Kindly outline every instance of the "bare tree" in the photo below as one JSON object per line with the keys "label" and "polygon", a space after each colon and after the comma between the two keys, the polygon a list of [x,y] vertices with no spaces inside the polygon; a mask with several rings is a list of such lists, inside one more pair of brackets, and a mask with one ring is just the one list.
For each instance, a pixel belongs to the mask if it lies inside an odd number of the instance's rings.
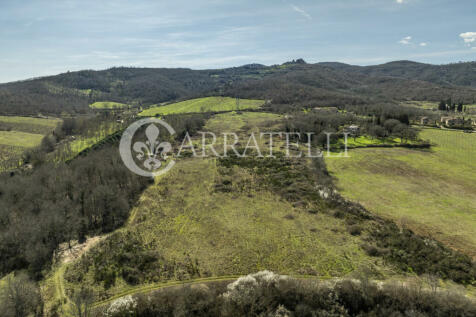
{"label": "bare tree", "polygon": [[94,296],[93,291],[87,288],[82,287],[81,290],[74,292],[71,298],[73,308],[73,312],[74,316],[79,317],[89,317],[91,312],[92,305],[94,301]]}
{"label": "bare tree", "polygon": [[439,286],[440,281],[439,280],[438,276],[427,274],[425,275],[425,279],[431,290],[434,294],[436,292]]}
{"label": "bare tree", "polygon": [[22,273],[16,276],[9,276],[4,287],[0,291],[0,315],[6,317],[10,317],[38,316],[42,316],[43,306],[43,302],[37,285],[29,279],[27,275]]}

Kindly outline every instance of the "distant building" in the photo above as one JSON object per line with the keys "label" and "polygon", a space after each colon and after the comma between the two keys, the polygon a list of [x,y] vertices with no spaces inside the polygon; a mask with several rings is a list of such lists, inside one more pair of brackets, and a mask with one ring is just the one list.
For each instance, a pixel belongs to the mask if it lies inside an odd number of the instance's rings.
{"label": "distant building", "polygon": [[360,133],[360,127],[357,125],[351,125],[349,126],[345,128],[344,127],[344,132],[347,133],[352,134],[350,135],[355,135]]}
{"label": "distant building", "polygon": [[452,119],[452,117],[441,117],[440,120],[441,123],[446,123],[446,121]]}
{"label": "distant building", "polygon": [[430,119],[427,117],[422,117],[421,120],[421,124],[424,125],[428,125],[430,123]]}
{"label": "distant building", "polygon": [[441,119],[441,123],[442,123],[449,127],[458,126],[462,126],[466,123],[465,122],[464,118],[458,117],[442,117]]}

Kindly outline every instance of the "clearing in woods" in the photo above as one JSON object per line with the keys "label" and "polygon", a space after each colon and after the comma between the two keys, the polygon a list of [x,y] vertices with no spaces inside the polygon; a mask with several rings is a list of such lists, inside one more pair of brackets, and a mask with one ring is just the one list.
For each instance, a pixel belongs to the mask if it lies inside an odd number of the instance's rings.
{"label": "clearing in woods", "polygon": [[164,115],[184,113],[218,112],[225,111],[232,111],[252,109],[257,109],[264,104],[264,100],[239,99],[238,106],[235,98],[227,97],[207,97],[203,98],[198,98],[162,106],[155,106],[145,110],[138,115],[148,117],[160,115]]}
{"label": "clearing in woods", "polygon": [[55,118],[35,118],[31,117],[11,116],[0,116],[0,126],[1,130],[5,130],[10,131],[12,130],[44,135],[47,134],[56,128],[56,127],[61,121],[61,119]]}
{"label": "clearing in woods", "polygon": [[0,116],[0,171],[16,168],[21,162],[22,155],[27,149],[35,147],[41,144],[43,137],[52,131],[61,123],[61,119],[55,118],[40,118],[13,116]]}
{"label": "clearing in woods", "polygon": [[29,148],[34,147],[40,144],[42,139],[45,135],[24,132],[18,131],[0,131],[0,143],[1,145],[21,147],[25,148]]}
{"label": "clearing in woods", "polygon": [[107,101],[104,101],[100,102],[94,102],[94,103],[89,105],[90,108],[97,109],[119,109],[126,108],[129,106],[127,105],[122,103]]}
{"label": "clearing in woods", "polygon": [[434,145],[430,150],[413,150],[398,148],[358,149],[349,151],[350,158],[327,158],[326,162],[330,172],[337,178],[337,185],[343,195],[361,203],[372,212],[390,218],[403,225],[408,227],[421,234],[429,235],[471,256],[476,258],[476,215],[475,211],[476,201],[476,184],[474,180],[476,167],[476,135],[456,131],[433,129],[423,129],[420,135],[422,139],[430,140]]}

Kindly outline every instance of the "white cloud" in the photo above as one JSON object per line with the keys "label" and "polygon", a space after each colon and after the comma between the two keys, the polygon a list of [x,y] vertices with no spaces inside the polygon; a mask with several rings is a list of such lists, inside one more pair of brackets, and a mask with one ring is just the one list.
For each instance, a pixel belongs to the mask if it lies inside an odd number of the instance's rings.
{"label": "white cloud", "polygon": [[295,5],[291,4],[292,9],[300,14],[306,18],[306,19],[311,20],[312,20],[312,19],[311,15],[304,10]]}
{"label": "white cloud", "polygon": [[402,4],[404,3],[404,0],[396,0],[397,3]]}
{"label": "white cloud", "polygon": [[425,47],[429,44],[425,42],[421,42],[419,45],[423,47]]}
{"label": "white cloud", "polygon": [[400,44],[407,45],[411,44],[411,41],[412,37],[410,36],[406,36],[408,37],[405,37],[399,41]]}
{"label": "white cloud", "polygon": [[465,43],[472,43],[476,41],[476,32],[464,32],[466,33],[461,33],[459,36],[463,39]]}

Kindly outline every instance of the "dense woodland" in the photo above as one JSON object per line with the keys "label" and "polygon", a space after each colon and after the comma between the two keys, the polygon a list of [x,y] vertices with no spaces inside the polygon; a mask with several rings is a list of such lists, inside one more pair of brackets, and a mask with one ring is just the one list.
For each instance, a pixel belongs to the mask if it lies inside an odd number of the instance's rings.
{"label": "dense woodland", "polygon": [[118,156],[116,147],[108,147],[67,164],[46,163],[36,168],[31,174],[15,175],[3,175],[0,184],[0,252],[2,256],[0,262],[0,271],[2,275],[14,270],[28,269],[34,278],[41,278],[42,272],[53,259],[53,254],[61,242],[77,239],[84,241],[86,235],[108,232],[122,225],[136,199],[149,181],[129,172]]}
{"label": "dense woodland", "polygon": [[430,100],[437,101],[450,97],[465,103],[474,103],[476,98],[475,69],[474,63],[465,63],[439,66],[407,62],[397,62],[376,66],[360,67],[334,63],[306,64],[302,59],[281,65],[267,66],[256,64],[218,70],[163,69],[143,68],[116,68],[100,71],[88,71],[70,72],[58,75],[0,85],[0,114],[23,114],[27,115],[48,114],[75,114],[89,112],[88,104],[98,101],[108,100],[121,102],[137,106],[149,105],[174,100],[209,95],[226,95],[244,98],[261,98],[270,100],[275,104],[298,104],[308,106],[354,104],[365,104],[387,100]]}
{"label": "dense woodland", "polygon": [[455,63],[444,65],[435,65],[420,63],[409,61],[396,61],[380,65],[361,67],[338,63],[320,63],[323,65],[337,69],[349,71],[377,77],[382,76],[388,76],[420,80],[442,85],[471,86],[476,88],[476,82],[475,78],[476,72],[476,62],[459,63]]}

